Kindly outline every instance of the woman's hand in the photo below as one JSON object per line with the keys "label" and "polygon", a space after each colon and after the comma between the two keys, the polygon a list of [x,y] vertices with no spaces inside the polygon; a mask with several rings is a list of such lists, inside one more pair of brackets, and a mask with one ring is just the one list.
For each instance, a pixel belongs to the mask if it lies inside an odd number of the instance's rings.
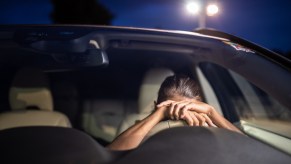
{"label": "woman's hand", "polygon": [[198,113],[202,113],[208,115],[206,116],[210,116],[217,112],[216,111],[213,107],[207,104],[197,100],[193,99],[190,99],[182,101],[175,102],[177,101],[168,100],[161,103],[157,105],[157,107],[168,106],[170,106],[170,113],[174,113],[174,116],[178,116],[179,109],[180,110],[184,110],[184,111],[188,110],[190,111],[194,111]]}
{"label": "woman's hand", "polygon": [[207,115],[202,113],[199,113],[191,111],[181,111],[183,112],[180,117],[179,120],[185,120],[189,126],[202,126],[213,127],[217,127]]}
{"label": "woman's hand", "polygon": [[227,129],[241,133],[243,133],[231,123],[222,116],[211,106],[207,104],[197,100],[193,99],[188,99],[186,100],[177,102],[170,100],[165,101],[156,106],[158,107],[167,106],[168,106],[169,109],[168,114],[171,119],[177,119],[181,118],[187,121],[187,122],[190,126],[192,124],[191,119],[192,119],[194,125],[196,126],[200,125],[201,127],[201,122],[203,123],[205,118],[205,122],[210,126],[216,126],[218,127]]}
{"label": "woman's hand", "polygon": [[164,114],[165,118],[171,119],[174,120],[185,120],[189,126],[204,126],[217,127],[212,121],[205,113],[207,113],[207,111],[206,111],[203,113],[189,110],[191,107],[192,109],[194,104],[188,101],[184,101],[176,102],[171,100],[167,100],[167,101],[160,103],[162,104],[157,105],[157,109],[159,109],[163,107],[167,107],[167,109],[164,108]]}

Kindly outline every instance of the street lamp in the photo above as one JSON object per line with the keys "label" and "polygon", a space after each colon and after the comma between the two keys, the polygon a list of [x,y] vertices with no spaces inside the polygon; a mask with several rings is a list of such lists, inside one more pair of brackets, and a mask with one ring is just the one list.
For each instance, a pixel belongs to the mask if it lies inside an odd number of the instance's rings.
{"label": "street lamp", "polygon": [[217,5],[215,4],[211,4],[207,6],[207,15],[209,16],[213,16],[217,14],[219,10]]}
{"label": "street lamp", "polygon": [[217,14],[219,10],[218,6],[216,4],[212,3],[213,4],[207,3],[211,1],[212,0],[193,0],[187,4],[186,7],[189,12],[193,14],[199,14],[199,19],[198,24],[199,28],[205,28],[206,26],[206,13],[207,15],[208,16],[213,16]]}
{"label": "street lamp", "polygon": [[186,7],[189,12],[193,14],[196,14],[200,12],[200,8],[201,8],[197,2],[189,2]]}

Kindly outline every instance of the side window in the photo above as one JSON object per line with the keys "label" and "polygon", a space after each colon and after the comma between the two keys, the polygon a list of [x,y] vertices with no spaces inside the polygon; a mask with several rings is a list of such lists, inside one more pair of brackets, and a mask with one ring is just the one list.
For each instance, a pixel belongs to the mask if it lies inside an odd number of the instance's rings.
{"label": "side window", "polygon": [[[262,119],[275,120],[273,119],[280,120],[291,120],[291,112],[286,107],[282,105],[276,100],[272,97],[263,91],[259,88],[252,84],[236,73],[230,70],[229,71],[232,77],[240,89],[242,93],[250,107],[253,119],[254,118],[258,119]],[[247,119],[252,119],[250,118],[244,118]]]}
{"label": "side window", "polygon": [[222,115],[223,115],[223,111],[222,113],[221,107],[215,94],[213,89],[209,83],[199,67],[196,67],[197,77],[199,80],[202,90],[203,94],[205,98],[206,103],[210,104]]}
{"label": "side window", "polygon": [[269,144],[287,153],[291,154],[291,140],[290,142],[291,134],[291,113],[289,109],[282,105],[275,99],[271,96],[259,88],[254,85],[238,74],[229,70],[228,70],[230,74],[236,83],[238,87],[241,91],[250,109],[251,117],[246,117],[240,116],[240,121],[243,131],[247,134],[253,137]]}
{"label": "side window", "polygon": [[227,70],[217,65],[210,63],[201,63],[200,62],[199,67],[204,75],[211,86],[221,107],[221,110],[225,118],[234,123],[239,121],[241,116],[246,117],[250,114],[249,110],[250,110],[241,92],[230,75]]}
{"label": "side window", "polygon": [[207,79],[214,91],[219,102],[224,115],[228,119],[232,122],[236,122],[240,121],[247,122],[249,125],[272,132],[286,137],[291,138],[291,113],[289,109],[281,104],[275,99],[270,95],[269,95],[259,88],[254,85],[238,74],[230,70],[224,68],[218,65],[211,63],[202,63],[198,65]]}

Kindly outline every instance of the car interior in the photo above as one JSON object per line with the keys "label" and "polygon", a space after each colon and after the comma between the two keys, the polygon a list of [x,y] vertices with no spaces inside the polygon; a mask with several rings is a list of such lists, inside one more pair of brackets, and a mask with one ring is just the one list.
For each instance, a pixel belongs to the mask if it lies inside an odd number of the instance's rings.
{"label": "car interior", "polygon": [[53,110],[53,103],[52,96],[47,79],[45,75],[41,70],[24,68],[18,71],[15,76],[11,85],[9,92],[9,103],[11,108],[11,112],[6,112],[0,115],[0,129],[5,129],[9,128],[25,126],[42,125],[46,125],[66,127],[71,127],[70,121],[67,116],[59,112]]}
{"label": "car interior", "polygon": [[[188,162],[195,160],[201,163],[211,163],[218,160],[222,163],[277,163],[287,163],[291,161],[291,152],[290,148],[291,128],[290,98],[286,97],[291,91],[289,85],[291,81],[290,73],[285,64],[278,64],[278,60],[274,61],[270,60],[260,52],[253,50],[245,51],[237,50],[228,44],[224,43],[227,39],[196,35],[192,38],[185,34],[179,33],[174,35],[164,32],[140,30],[132,31],[125,29],[101,29],[93,34],[77,28],[72,40],[67,36],[61,41],[56,41],[56,36],[46,39],[35,39],[30,31],[26,37],[27,28],[15,34],[14,39],[7,44],[7,38],[3,37],[0,42],[5,42],[5,46],[0,46],[3,56],[0,60],[1,75],[0,96],[0,151],[5,157],[0,159],[0,163],[26,161],[35,163],[166,163]],[[190,128],[185,122],[167,120],[161,122],[151,130],[139,148],[133,150],[116,152],[108,150],[106,146],[125,130],[147,116],[153,111],[159,87],[164,79],[174,74],[184,74],[197,81],[201,88],[204,102],[211,104],[222,115],[245,133],[245,136],[217,128]],[[186,146],[192,146],[194,151],[186,151]],[[184,154],[171,155],[178,151]],[[213,158],[208,158],[208,154],[213,154]],[[59,44],[65,47],[54,48]],[[32,28],[32,30],[39,32],[41,30]],[[16,155],[20,158],[11,158]],[[255,67],[260,64],[260,68]]]}

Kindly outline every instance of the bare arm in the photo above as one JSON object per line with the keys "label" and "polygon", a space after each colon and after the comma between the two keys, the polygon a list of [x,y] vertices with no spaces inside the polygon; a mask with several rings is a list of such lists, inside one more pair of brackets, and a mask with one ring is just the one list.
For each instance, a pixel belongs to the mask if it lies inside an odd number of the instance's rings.
{"label": "bare arm", "polygon": [[226,119],[218,113],[215,109],[215,108],[210,105],[194,99],[190,99],[192,100],[180,101],[182,102],[176,102],[169,100],[162,103],[157,106],[160,106],[158,107],[167,105],[168,107],[170,104],[170,115],[178,117],[177,113],[184,113],[188,111],[196,112],[198,113],[207,115],[211,120],[217,127],[223,128],[237,132],[242,133],[241,131]]}
{"label": "bare arm", "polygon": [[198,108],[198,111],[204,112],[213,122],[216,125],[221,128],[223,128],[237,132],[242,133],[241,131],[226,119],[216,111],[214,107],[208,104],[195,100],[194,99],[194,103],[196,106],[197,104],[196,109]]}
{"label": "bare arm", "polygon": [[[158,105],[156,110],[151,114],[147,117],[134,125],[125,131],[116,138],[111,144],[107,146],[109,149],[116,150],[127,150],[132,149],[137,147],[152,128],[162,120],[165,118],[172,118],[172,120],[175,116],[177,120],[182,119],[186,121],[190,126],[202,126],[202,123],[206,122],[209,126],[216,127],[214,126],[227,129],[241,133],[242,132],[222,116],[211,106],[205,103],[196,100],[176,102],[171,100],[168,100]],[[206,115],[205,118],[201,116]]]}
{"label": "bare arm", "polygon": [[161,107],[163,108],[158,109],[147,117],[134,125],[122,133],[108,146],[107,147],[112,150],[127,150],[135,148],[139,145],[148,132],[157,124],[162,120],[164,119],[165,115],[165,107]]}

